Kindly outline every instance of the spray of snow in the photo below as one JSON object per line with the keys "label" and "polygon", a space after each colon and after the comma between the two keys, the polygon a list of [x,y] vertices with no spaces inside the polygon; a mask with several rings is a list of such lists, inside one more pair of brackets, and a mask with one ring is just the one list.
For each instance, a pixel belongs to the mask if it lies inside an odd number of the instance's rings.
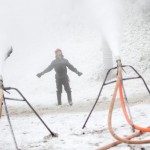
{"label": "spray of snow", "polygon": [[103,1],[95,0],[91,1],[89,0],[87,3],[88,8],[92,11],[93,15],[93,18],[95,18],[95,22],[100,29],[101,31],[102,38],[104,38],[112,52],[113,52],[114,56],[119,56],[120,51],[120,47],[121,41],[120,42],[121,36],[121,24],[122,20],[121,19],[123,12],[123,1],[117,0],[109,0]]}

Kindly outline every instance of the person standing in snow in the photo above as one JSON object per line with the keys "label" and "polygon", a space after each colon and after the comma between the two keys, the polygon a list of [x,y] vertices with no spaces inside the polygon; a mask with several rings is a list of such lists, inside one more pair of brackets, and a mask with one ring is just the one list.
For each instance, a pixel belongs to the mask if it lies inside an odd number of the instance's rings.
{"label": "person standing in snow", "polygon": [[56,57],[46,69],[40,73],[37,74],[37,78],[38,76],[39,78],[46,73],[50,72],[53,69],[55,69],[56,75],[55,75],[57,91],[57,95],[58,105],[59,105],[63,104],[61,102],[62,84],[63,85],[65,90],[67,94],[69,104],[72,105],[72,101],[71,90],[69,83],[69,78],[67,74],[67,69],[68,67],[71,71],[75,72],[78,76],[80,76],[83,74],[77,70],[73,65],[71,65],[67,59],[65,59],[62,53],[61,49],[56,49],[55,52],[55,57]]}

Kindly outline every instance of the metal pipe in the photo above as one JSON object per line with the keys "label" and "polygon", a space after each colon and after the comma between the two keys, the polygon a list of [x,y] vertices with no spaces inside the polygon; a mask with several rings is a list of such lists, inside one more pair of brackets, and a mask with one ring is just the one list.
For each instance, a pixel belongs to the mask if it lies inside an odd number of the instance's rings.
{"label": "metal pipe", "polygon": [[[138,79],[142,77],[131,77],[129,78],[125,78],[121,79],[124,81],[127,80]],[[116,80],[113,81],[105,83],[105,85],[112,84],[112,83],[116,83]]]}
{"label": "metal pipe", "polygon": [[51,133],[52,137],[56,137],[59,135],[56,133],[52,132],[48,126],[46,124],[35,110],[28,101],[23,95],[17,88],[9,87],[4,88],[6,91],[9,90],[14,90],[18,92],[19,94],[23,99],[22,101],[25,101],[27,104],[32,110],[39,119],[47,129],[50,133]]}
{"label": "metal pipe", "polygon": [[142,80],[149,94],[150,94],[150,91],[143,77],[139,74],[135,68],[129,65],[129,67],[133,69],[134,70],[136,74],[140,75],[139,76]]}
{"label": "metal pipe", "polygon": [[86,120],[82,128],[83,129],[84,129],[93,111],[98,101],[104,86],[108,76],[111,70],[116,69],[116,67],[114,68],[109,69],[106,75],[102,85],[99,92],[95,102]]}
{"label": "metal pipe", "polygon": [[6,97],[4,98],[8,100],[19,101],[25,101],[25,100],[13,98]]}
{"label": "metal pipe", "polygon": [[3,96],[4,106],[7,118],[9,125],[12,137],[13,137],[13,139],[15,146],[16,150],[19,150],[16,140],[14,132],[12,126],[9,115],[6,102],[4,97]]}
{"label": "metal pipe", "polygon": [[[133,123],[133,119],[131,114],[131,110],[130,110],[128,101],[127,97],[124,86],[123,82],[122,80],[123,90],[124,96],[126,105],[129,115],[131,122],[132,125]],[[132,132],[135,132],[135,130],[133,126],[132,127]]]}

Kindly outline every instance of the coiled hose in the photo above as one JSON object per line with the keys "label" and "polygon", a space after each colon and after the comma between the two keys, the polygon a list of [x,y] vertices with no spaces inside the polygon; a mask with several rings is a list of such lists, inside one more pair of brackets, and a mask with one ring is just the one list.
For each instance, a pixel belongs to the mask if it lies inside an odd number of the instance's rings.
{"label": "coiled hose", "polygon": [[133,124],[131,120],[130,119],[125,106],[125,103],[122,90],[122,69],[120,66],[118,69],[118,73],[117,80],[115,88],[112,99],[109,110],[108,119],[108,128],[112,136],[119,141],[129,144],[146,144],[150,143],[150,140],[132,140],[128,139],[125,137],[121,137],[117,135],[114,131],[112,127],[112,116],[114,105],[116,98],[116,96],[119,88],[119,92],[121,104],[123,111],[123,112],[128,123],[134,128],[140,131],[141,132],[150,132],[150,127],[146,127],[146,128],[138,126],[138,125]]}
{"label": "coiled hose", "polygon": [[[139,136],[146,132],[150,132],[150,126],[146,127],[141,127],[137,125],[133,124],[132,119],[130,118],[128,113],[126,109],[126,106],[124,97],[123,92],[122,75],[122,69],[120,66],[118,69],[118,73],[117,80],[115,88],[112,99],[109,110],[108,119],[108,128],[111,134],[117,141],[114,142],[104,146],[98,149],[99,150],[106,150],[117,145],[122,143],[133,144],[146,144],[150,143],[150,140],[131,140],[131,139]],[[137,131],[131,135],[130,135],[126,137],[121,137],[117,135],[114,131],[112,127],[112,116],[114,105],[116,98],[116,96],[117,94],[119,88],[119,94],[121,106],[125,117],[127,121],[133,128],[139,130]]]}

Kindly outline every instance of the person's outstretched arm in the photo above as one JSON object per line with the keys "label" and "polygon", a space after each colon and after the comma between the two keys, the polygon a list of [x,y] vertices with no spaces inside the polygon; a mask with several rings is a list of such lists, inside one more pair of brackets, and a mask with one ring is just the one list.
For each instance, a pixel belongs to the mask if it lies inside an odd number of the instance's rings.
{"label": "person's outstretched arm", "polygon": [[77,74],[79,75],[77,76],[81,76],[83,74],[77,70],[72,64],[71,65],[67,59],[66,61],[66,65],[69,69]]}
{"label": "person's outstretched arm", "polygon": [[38,76],[39,78],[46,73],[50,72],[54,67],[54,63],[52,62],[46,69],[41,72],[37,74],[37,78]]}

